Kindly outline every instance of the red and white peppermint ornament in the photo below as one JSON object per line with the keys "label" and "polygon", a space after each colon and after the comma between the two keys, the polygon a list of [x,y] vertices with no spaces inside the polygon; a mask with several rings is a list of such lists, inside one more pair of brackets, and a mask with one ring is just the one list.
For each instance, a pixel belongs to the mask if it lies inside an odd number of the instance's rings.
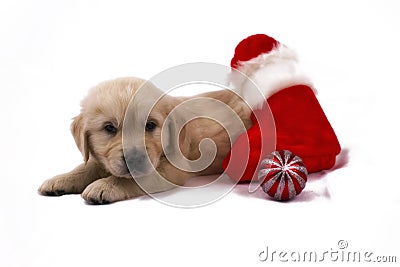
{"label": "red and white peppermint ornament", "polygon": [[277,200],[288,200],[293,198],[303,190],[307,181],[307,170],[301,158],[295,155],[291,152],[287,150],[273,152],[270,156],[261,162],[261,168],[258,174],[258,178],[261,182],[261,186],[264,192],[265,192],[270,196]]}

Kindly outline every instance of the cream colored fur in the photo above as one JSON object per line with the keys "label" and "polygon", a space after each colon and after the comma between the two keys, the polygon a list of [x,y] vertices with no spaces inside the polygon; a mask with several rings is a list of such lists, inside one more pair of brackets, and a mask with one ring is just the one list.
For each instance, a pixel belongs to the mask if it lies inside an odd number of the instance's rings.
{"label": "cream colored fur", "polygon": [[[165,95],[151,84],[147,83],[148,89],[145,93],[134,96],[140,86],[144,85],[146,81],[136,78],[122,78],[102,83],[90,90],[88,94],[81,104],[81,113],[72,121],[71,130],[77,145],[83,156],[85,162],[70,172],[56,176],[44,182],[38,190],[40,194],[46,195],[81,194],[88,203],[103,204],[133,198],[149,193],[155,193],[171,189],[178,185],[182,185],[192,176],[222,173],[221,162],[229,151],[232,142],[223,127],[215,121],[204,117],[188,121],[180,131],[175,126],[190,116],[197,116],[210,115],[210,109],[215,113],[209,117],[216,116],[232,129],[231,133],[233,140],[244,130],[251,126],[250,115],[250,109],[237,95],[228,90],[224,90],[206,93],[192,98],[182,98]],[[201,156],[199,148],[201,141],[208,138],[215,143],[217,150],[215,158],[208,167],[200,171],[195,171],[185,170],[176,167],[170,160],[181,153],[189,162],[193,162]],[[236,127],[233,123],[231,114],[223,109],[213,109],[208,104],[188,107],[183,106],[173,112],[174,108],[195,97],[215,99],[218,103],[222,103],[235,112],[243,123],[244,128]],[[139,162],[137,170],[136,165],[129,171],[126,163],[129,159],[124,156],[123,151],[135,162]],[[158,126],[152,131],[143,133],[146,124],[150,120]],[[145,112],[158,96],[162,96],[151,111],[148,120]],[[105,131],[106,125],[113,125],[116,129],[116,133],[112,135]],[[142,161],[139,155],[148,154],[150,162]],[[208,149],[212,150],[214,146],[203,146],[203,153],[208,154]],[[124,125],[124,119],[127,114],[134,118]],[[132,142],[123,142],[122,128],[126,138],[132,138]],[[162,147],[162,137],[166,140],[166,146]],[[166,135],[162,135],[162,127],[165,127]],[[178,162],[185,161],[177,156]],[[178,144],[173,147],[174,139]],[[130,175],[134,173],[135,179]],[[134,97],[133,103],[129,104]]]}

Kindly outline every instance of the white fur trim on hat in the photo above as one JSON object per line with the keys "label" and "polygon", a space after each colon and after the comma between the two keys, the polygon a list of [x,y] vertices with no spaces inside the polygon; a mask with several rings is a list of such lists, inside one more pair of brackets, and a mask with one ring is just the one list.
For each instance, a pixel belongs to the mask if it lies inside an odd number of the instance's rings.
{"label": "white fur trim on hat", "polygon": [[[298,63],[296,52],[281,44],[269,53],[264,53],[254,58],[244,62],[240,62],[238,69],[241,73],[237,71],[232,71],[229,78],[230,87],[244,99],[248,103],[251,108],[256,109],[261,108],[267,98],[279,91],[288,87],[296,85],[307,85],[313,88],[311,81],[302,71]],[[260,93],[254,91],[254,84],[257,86],[264,98],[260,97]],[[245,79],[246,75],[249,79]]]}

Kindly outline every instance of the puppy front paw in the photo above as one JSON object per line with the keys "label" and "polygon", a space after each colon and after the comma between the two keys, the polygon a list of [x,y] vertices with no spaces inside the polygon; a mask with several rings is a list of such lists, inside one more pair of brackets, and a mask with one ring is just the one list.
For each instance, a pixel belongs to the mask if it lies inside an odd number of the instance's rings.
{"label": "puppy front paw", "polygon": [[82,196],[88,204],[108,204],[119,201],[129,199],[140,196],[144,194],[143,192],[132,179],[120,178],[111,176],[106,178],[100,179],[87,186],[85,190],[83,191]]}
{"label": "puppy front paw", "polygon": [[80,186],[75,183],[71,180],[70,176],[60,175],[53,178],[46,180],[40,187],[39,186],[38,193],[45,196],[60,196],[66,194],[78,194],[82,192],[84,190]]}

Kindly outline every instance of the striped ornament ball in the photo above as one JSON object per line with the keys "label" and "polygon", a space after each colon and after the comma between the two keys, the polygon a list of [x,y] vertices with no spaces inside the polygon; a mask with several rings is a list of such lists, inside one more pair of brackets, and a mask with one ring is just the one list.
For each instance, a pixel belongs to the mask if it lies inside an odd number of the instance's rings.
{"label": "striped ornament ball", "polygon": [[301,193],[305,186],[307,181],[307,170],[301,158],[287,150],[282,150],[280,151],[275,151],[268,157],[261,162],[261,166],[258,174],[258,178],[261,182],[261,186],[264,192],[275,199],[280,201],[289,200]]}

